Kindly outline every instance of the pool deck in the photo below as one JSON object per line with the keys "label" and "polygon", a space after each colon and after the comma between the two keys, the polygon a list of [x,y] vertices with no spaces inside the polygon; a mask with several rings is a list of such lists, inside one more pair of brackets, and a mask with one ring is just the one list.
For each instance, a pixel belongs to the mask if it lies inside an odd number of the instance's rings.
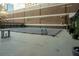
{"label": "pool deck", "polygon": [[[1,39],[0,37],[0,56],[72,56],[73,55],[72,52],[72,48],[76,46],[79,46],[79,40],[76,40],[72,39],[71,34],[70,36],[66,30],[63,30],[63,31],[58,34],[58,35],[54,37],[46,35],[41,35],[31,34],[23,33],[15,32],[11,32],[11,37],[6,39]],[[1,34],[0,36],[1,38]]]}

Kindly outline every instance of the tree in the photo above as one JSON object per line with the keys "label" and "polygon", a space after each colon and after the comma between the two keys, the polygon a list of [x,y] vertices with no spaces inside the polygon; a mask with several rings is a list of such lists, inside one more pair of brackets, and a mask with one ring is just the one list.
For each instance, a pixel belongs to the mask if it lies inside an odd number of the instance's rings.
{"label": "tree", "polygon": [[0,29],[2,26],[2,24],[4,24],[6,18],[8,13],[7,12],[4,7],[0,4]]}

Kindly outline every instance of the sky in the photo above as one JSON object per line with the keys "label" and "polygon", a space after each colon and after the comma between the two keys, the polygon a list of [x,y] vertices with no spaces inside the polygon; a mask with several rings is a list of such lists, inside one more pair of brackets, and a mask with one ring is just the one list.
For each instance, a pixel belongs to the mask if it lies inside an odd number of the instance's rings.
{"label": "sky", "polygon": [[27,0],[0,0],[1,3],[23,3]]}
{"label": "sky", "polygon": [[[42,3],[45,3],[46,2],[46,3],[49,3],[50,2],[51,3],[63,2],[63,1],[66,2],[67,1],[68,2],[69,1],[70,3],[71,1],[68,0],[68,1],[67,0],[52,0],[52,2],[51,2],[51,0],[0,0],[0,3],[11,3],[14,4],[14,7],[11,5],[8,6],[8,11],[12,11],[13,9],[14,8],[14,10],[21,9],[21,8],[24,8],[25,6],[24,3],[41,3],[42,2]],[[75,0],[75,2],[78,2]],[[74,2],[73,0],[72,2]],[[78,0],[79,1],[79,0]]]}
{"label": "sky", "polygon": [[14,4],[14,10],[25,8],[25,4],[23,3],[16,3],[18,4]]}
{"label": "sky", "polygon": [[[25,3],[16,3],[18,4],[7,3],[6,9],[9,11],[16,10],[20,9],[25,8]],[[28,6],[32,6],[39,5],[37,3],[33,3],[31,4],[27,4],[27,8]]]}
{"label": "sky", "polygon": [[73,1],[69,0],[0,0],[0,3],[4,2],[9,3],[79,3],[79,0],[71,0]]}
{"label": "sky", "polygon": [[14,10],[25,8],[25,4],[23,3],[11,4],[13,3],[8,3],[5,5],[5,9],[9,12],[12,12]]}
{"label": "sky", "polygon": [[[45,0],[0,0],[1,4],[2,2],[6,3],[4,2],[9,3],[37,3],[38,1],[38,3],[47,1]],[[48,1],[49,1],[50,0],[48,0]]]}
{"label": "sky", "polygon": [[[9,3],[8,6],[8,11],[10,11],[20,9],[25,7],[25,4],[24,4],[26,0],[0,0],[0,3]],[[11,5],[12,3],[14,6],[14,7]],[[29,0],[27,0],[27,1],[28,1]],[[6,6],[6,8],[7,8],[7,7]]]}

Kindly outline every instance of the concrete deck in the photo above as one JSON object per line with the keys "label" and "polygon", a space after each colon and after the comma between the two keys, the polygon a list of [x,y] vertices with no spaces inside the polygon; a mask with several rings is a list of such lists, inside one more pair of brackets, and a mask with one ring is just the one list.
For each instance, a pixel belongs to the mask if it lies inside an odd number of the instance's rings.
{"label": "concrete deck", "polygon": [[15,32],[11,32],[11,37],[6,39],[1,39],[0,37],[0,56],[72,56],[72,48],[75,46],[79,46],[79,41],[77,40],[72,39],[71,35],[68,34],[66,30],[63,30],[63,31],[58,34],[58,35],[54,37],[45,35],[39,35],[31,34],[21,33]]}

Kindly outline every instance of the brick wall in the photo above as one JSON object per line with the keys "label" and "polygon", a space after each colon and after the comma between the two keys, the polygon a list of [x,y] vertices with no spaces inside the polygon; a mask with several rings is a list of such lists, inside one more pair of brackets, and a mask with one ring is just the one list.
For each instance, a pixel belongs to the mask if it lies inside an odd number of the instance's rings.
{"label": "brick wall", "polygon": [[27,19],[25,23],[28,24],[40,24],[40,18],[34,18],[30,19]]}
{"label": "brick wall", "polygon": [[65,20],[64,22],[65,19],[65,16],[60,16],[62,17],[58,16],[52,16],[54,17],[49,17],[41,18],[41,23],[44,24],[65,24]]}
{"label": "brick wall", "polygon": [[36,9],[38,10],[33,10],[25,12],[25,16],[39,16],[40,14],[40,9]]}
{"label": "brick wall", "polygon": [[[23,17],[26,16],[24,17],[33,16],[37,16],[44,15],[57,14],[66,13],[73,12],[77,11],[77,10],[79,7],[79,3],[74,3],[76,4],[71,3],[71,4],[62,5],[51,7],[41,9],[33,10],[32,10],[25,12],[16,13],[13,15],[14,14],[8,15],[8,18],[17,17]],[[20,19],[16,20],[13,21],[15,22],[25,23],[28,24],[40,24],[40,20],[41,22],[41,24],[62,24],[60,23],[65,24],[67,20],[67,18],[65,21],[65,17],[67,16],[55,16],[51,17],[47,17],[41,18],[37,18],[23,19],[18,20]]]}

